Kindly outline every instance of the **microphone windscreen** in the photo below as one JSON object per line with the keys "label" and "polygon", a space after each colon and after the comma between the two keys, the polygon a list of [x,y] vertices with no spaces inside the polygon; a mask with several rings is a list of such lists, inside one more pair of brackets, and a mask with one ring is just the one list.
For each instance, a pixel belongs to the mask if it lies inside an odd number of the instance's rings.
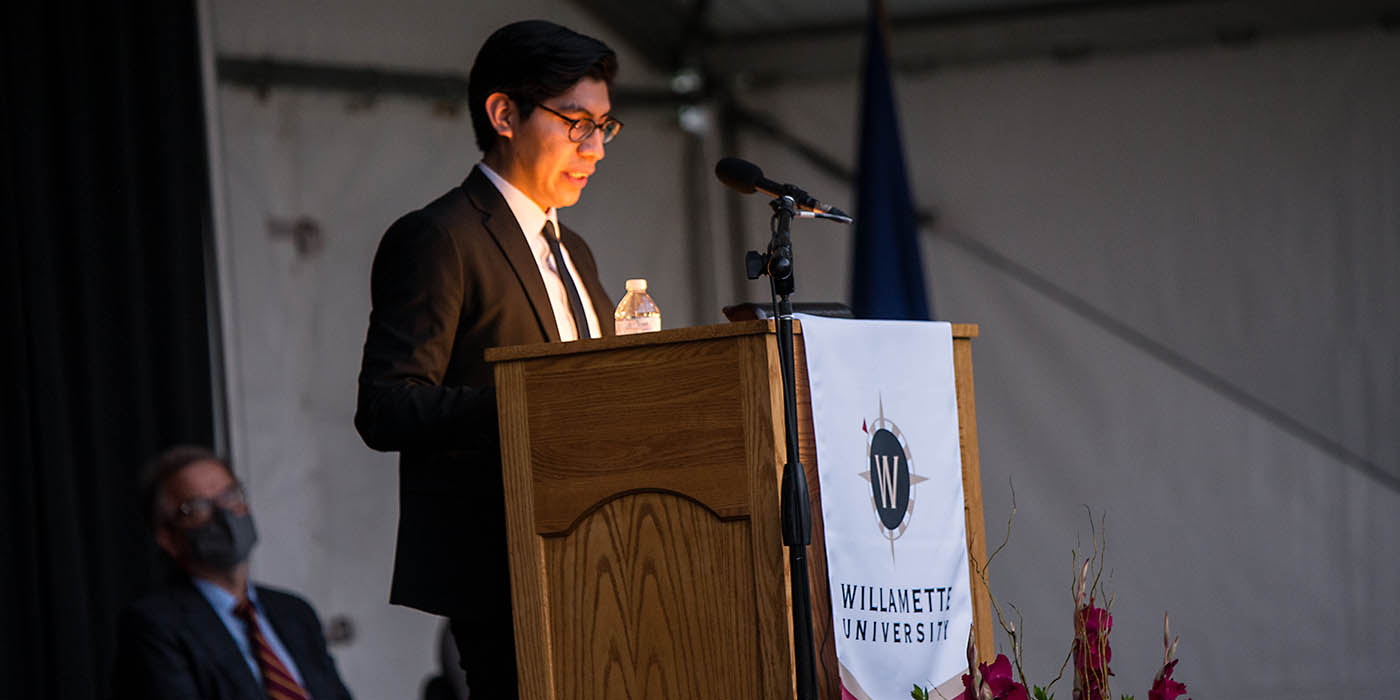
{"label": "microphone windscreen", "polygon": [[758,183],[764,179],[761,169],[752,163],[738,158],[726,157],[716,163],[715,172],[718,178],[723,184],[744,194],[750,194],[754,192]]}

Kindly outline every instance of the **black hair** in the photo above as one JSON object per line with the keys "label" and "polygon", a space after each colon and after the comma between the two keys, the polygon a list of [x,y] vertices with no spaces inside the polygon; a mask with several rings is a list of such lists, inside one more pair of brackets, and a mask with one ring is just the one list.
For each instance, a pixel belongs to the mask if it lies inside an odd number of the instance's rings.
{"label": "black hair", "polygon": [[215,462],[225,469],[231,477],[235,477],[229,462],[206,447],[190,445],[181,445],[169,448],[152,459],[144,465],[140,476],[141,506],[147,525],[155,530],[161,523],[160,502],[165,481],[183,469],[197,462],[204,461]]}
{"label": "black hair", "polygon": [[495,31],[482,46],[475,59],[468,81],[469,109],[478,146],[485,153],[490,151],[498,137],[486,113],[485,102],[488,96],[497,92],[504,93],[514,101],[522,119],[527,118],[534,106],[549,98],[565,93],[585,77],[600,80],[610,86],[618,70],[616,54],[603,42],[548,21],[526,20],[507,25]]}

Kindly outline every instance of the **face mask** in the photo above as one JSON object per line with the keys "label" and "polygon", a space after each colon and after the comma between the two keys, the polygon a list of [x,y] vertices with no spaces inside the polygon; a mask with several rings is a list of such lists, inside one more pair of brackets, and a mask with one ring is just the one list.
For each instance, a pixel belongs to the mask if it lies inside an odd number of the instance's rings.
{"label": "face mask", "polygon": [[220,570],[231,569],[247,559],[258,538],[250,512],[239,515],[223,508],[215,508],[210,520],[203,525],[185,532],[191,558],[198,562]]}

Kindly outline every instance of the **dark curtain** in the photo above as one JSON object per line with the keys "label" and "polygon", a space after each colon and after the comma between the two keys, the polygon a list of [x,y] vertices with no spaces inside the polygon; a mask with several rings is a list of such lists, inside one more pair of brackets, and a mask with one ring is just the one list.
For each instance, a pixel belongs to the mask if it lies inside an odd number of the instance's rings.
{"label": "dark curtain", "polygon": [[160,575],[159,563],[138,511],[136,477],[144,460],[170,443],[214,440],[205,262],[210,216],[195,3],[108,2],[79,7],[61,2],[8,5],[0,22],[3,85],[0,89],[0,322],[4,339],[0,390],[6,411],[0,448],[0,636],[4,698],[105,698],[117,618],[122,606]]}

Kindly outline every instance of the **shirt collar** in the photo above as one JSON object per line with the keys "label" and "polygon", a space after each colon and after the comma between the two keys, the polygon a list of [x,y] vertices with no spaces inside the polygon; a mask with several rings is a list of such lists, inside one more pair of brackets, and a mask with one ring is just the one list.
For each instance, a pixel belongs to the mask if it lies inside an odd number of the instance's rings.
{"label": "shirt collar", "polygon": [[[193,584],[208,601],[218,610],[231,612],[237,606],[238,598],[214,582],[197,577],[191,577]],[[262,609],[258,600],[255,587],[249,584],[245,594],[247,598],[253,605],[260,613]]]}
{"label": "shirt collar", "polygon": [[524,234],[528,237],[540,234],[546,221],[554,222],[555,232],[559,231],[556,209],[552,207],[544,211],[530,198],[483,162],[479,162],[477,166],[496,187],[506,201]]}

